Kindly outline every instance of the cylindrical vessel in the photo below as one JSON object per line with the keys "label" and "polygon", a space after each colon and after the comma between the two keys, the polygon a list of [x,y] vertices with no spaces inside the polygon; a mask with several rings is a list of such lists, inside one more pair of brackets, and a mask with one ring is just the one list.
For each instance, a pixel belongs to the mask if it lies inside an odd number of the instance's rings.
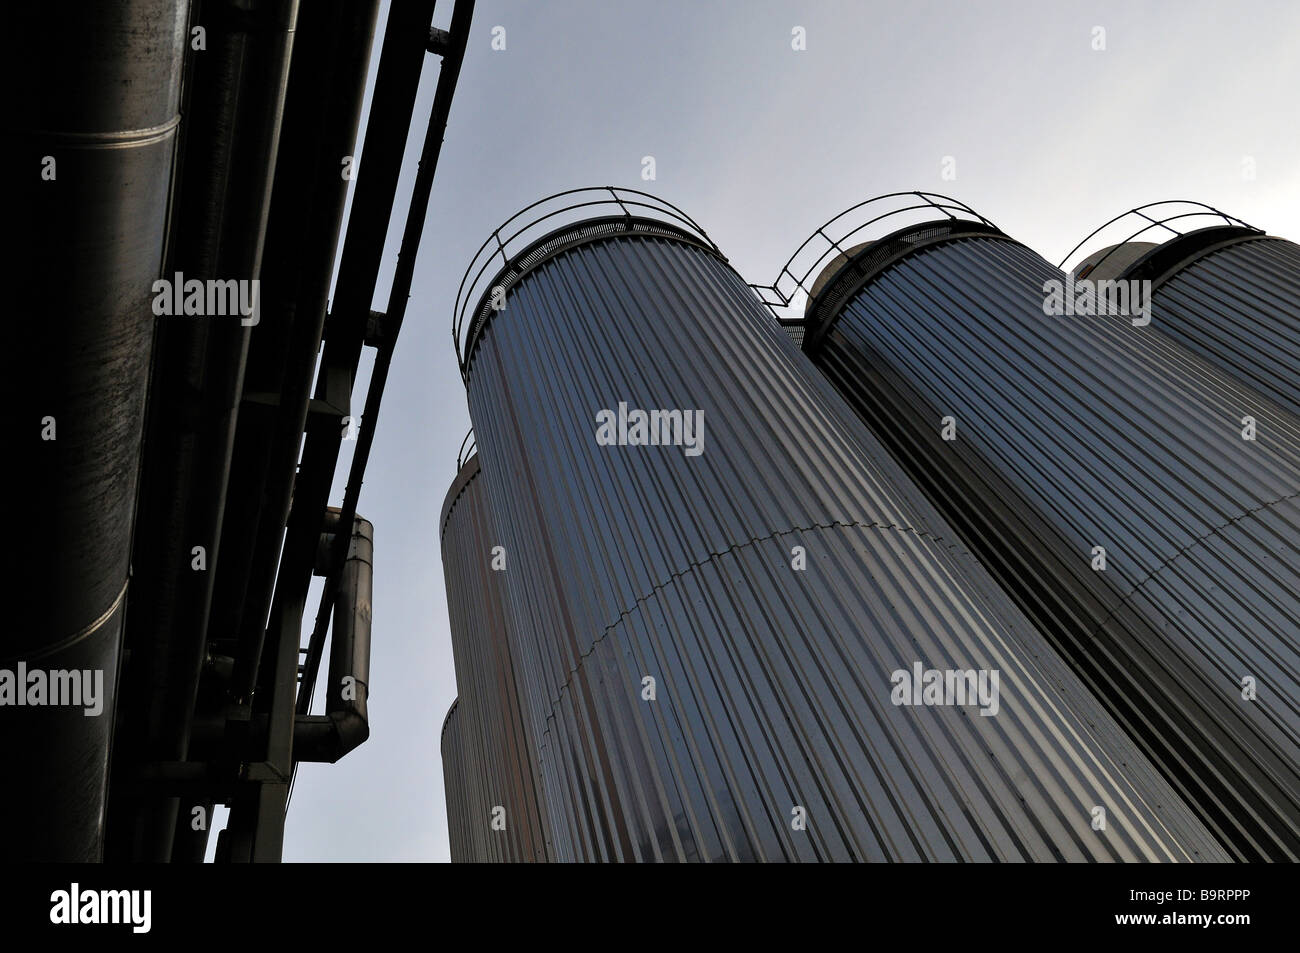
{"label": "cylindrical vessel", "polygon": [[467,803],[478,799],[477,776],[468,773],[459,717],[459,698],[450,707],[445,717],[440,734],[440,745],[448,826],[450,857],[453,862],[470,862],[487,854],[486,847],[475,842],[475,834],[482,835],[486,825],[471,823]]}
{"label": "cylindrical vessel", "polygon": [[[862,247],[809,302],[804,347],[815,363],[903,462],[976,554],[1053,642],[1237,857],[1300,857],[1300,489],[1300,422],[1147,327],[1104,315],[1048,314],[1066,275],[1002,233],[979,234],[947,221],[923,223]],[[1258,440],[1243,439],[1243,414],[1260,416]]]}
{"label": "cylindrical vessel", "polygon": [[[452,737],[443,741],[449,826],[459,834],[452,842],[454,862],[546,861],[546,841],[538,796],[537,764],[522,705],[508,621],[508,565],[493,554],[499,540],[484,498],[479,460],[476,454],[463,463],[447,495],[440,520],[442,548],[458,693]],[[454,777],[463,781],[453,794]]]}
{"label": "cylindrical vessel", "polygon": [[139,475],[143,420],[155,320],[152,308],[164,253],[189,4],[178,0],[143,0],[128,4],[29,4],[10,11],[14,75],[41,77],[40,95],[16,99],[9,122],[15,127],[7,149],[16,160],[14,221],[24,228],[9,257],[16,315],[24,315],[25,385],[16,419],[24,420],[24,459],[13,500],[20,501],[17,534],[24,547],[9,576],[19,612],[0,638],[0,669],[14,677],[28,707],[16,707],[12,685],[0,713],[0,759],[13,773],[0,794],[5,858],[86,862],[101,859],[107,774]]}
{"label": "cylindrical vessel", "polygon": [[[472,301],[463,365],[489,504],[509,569],[511,615],[529,630],[516,661],[539,751],[555,855],[558,860],[702,860],[1211,859],[1225,856],[1214,841],[954,537],[906,476],[768,318],[759,301],[692,222],[644,214],[647,198],[619,189],[623,214],[565,225],[522,247]],[[931,672],[969,672],[970,696],[921,694]],[[991,705],[971,704],[979,680]]]}
{"label": "cylindrical vessel", "polygon": [[1130,241],[1098,254],[1099,268],[1087,277],[1149,283],[1151,327],[1169,336],[1216,367],[1295,414],[1300,414],[1300,245],[1231,221],[1181,233],[1158,244]]}

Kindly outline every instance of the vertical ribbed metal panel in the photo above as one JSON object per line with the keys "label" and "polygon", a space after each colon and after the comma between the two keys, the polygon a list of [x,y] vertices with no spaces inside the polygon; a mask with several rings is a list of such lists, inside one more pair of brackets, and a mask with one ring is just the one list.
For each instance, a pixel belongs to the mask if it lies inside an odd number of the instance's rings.
{"label": "vertical ribbed metal panel", "polygon": [[[505,307],[470,344],[469,401],[494,520],[509,557],[511,620],[532,634],[516,661],[537,736],[555,856],[558,860],[1219,859],[1226,855],[952,534],[910,481],[769,318],[751,291],[722,259],[688,238],[608,235],[559,250],[512,279]],[[1001,673],[1001,711],[990,718],[962,708],[892,705],[890,673],[916,663],[939,669],[995,669]],[[674,446],[601,446],[594,414],[622,402],[633,408],[703,410],[705,450],[695,457]],[[1105,831],[1090,826],[1094,805],[1110,814]],[[807,571],[791,568],[796,545],[807,551]],[[807,830],[793,830],[792,811],[806,810]]]}
{"label": "vertical ribbed metal panel", "polygon": [[[538,796],[534,745],[527,735],[506,613],[506,573],[491,568],[492,550],[498,539],[484,501],[478,456],[472,456],[461,467],[447,495],[440,521],[449,618],[459,697],[451,737],[443,730],[444,769],[447,779],[449,826],[461,833],[453,843],[454,861],[497,862],[545,861],[546,842]],[[453,795],[452,777],[459,777],[464,785]],[[504,822],[504,830],[493,829],[493,821]],[[505,815],[493,816],[501,808]]]}
{"label": "vertical ribbed metal panel", "polygon": [[1296,414],[1300,414],[1300,246],[1282,239],[1263,237],[1221,247],[1183,267],[1155,288],[1152,298],[1152,325],[1249,386]]}
{"label": "vertical ribbed metal panel", "polygon": [[440,735],[440,743],[448,827],[450,854],[452,862],[458,863],[480,861],[486,853],[486,849],[475,844],[474,837],[476,833],[481,837],[486,826],[480,818],[471,822],[469,804],[480,800],[477,773],[471,774],[468,769],[459,713],[459,698],[450,707],[444,720]]}
{"label": "vertical ribbed metal panel", "polygon": [[[812,353],[814,361],[889,445],[995,576],[1071,659],[1077,669],[1240,857],[1296,858],[1300,848],[1300,422],[1162,335],[1111,317],[1047,317],[1044,283],[1065,276],[1033,252],[1005,238],[969,238],[920,250],[878,273],[842,308]],[[1260,439],[1243,441],[1241,417],[1250,412],[1260,417]],[[957,440],[941,440],[940,419],[956,418]],[[1107,551],[1107,569],[1092,569],[1093,546]],[[1242,698],[1246,675],[1257,680],[1257,698]]]}

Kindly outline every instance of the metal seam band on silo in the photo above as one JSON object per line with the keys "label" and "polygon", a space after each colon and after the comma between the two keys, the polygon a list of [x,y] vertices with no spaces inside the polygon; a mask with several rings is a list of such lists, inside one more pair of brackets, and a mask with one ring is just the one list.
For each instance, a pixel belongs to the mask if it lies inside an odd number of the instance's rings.
{"label": "metal seam band on silo", "polygon": [[[1135,218],[1142,226],[1116,248],[1142,244],[1133,240],[1158,227],[1167,231],[1166,220],[1211,217],[1227,222],[1173,235],[1115,274],[1118,281],[1151,281],[1151,326],[1291,412],[1300,414],[1300,246],[1281,238],[1274,237],[1210,207],[1188,202],[1161,202],[1125,213],[1098,228],[1076,250],[1103,230]],[[1154,220],[1149,211],[1155,206],[1168,207]]]}
{"label": "metal seam band on silo", "polygon": [[[965,552],[903,473],[763,313],[762,306],[701,233],[631,215],[577,243],[584,222],[557,229],[525,248],[561,248],[522,272],[502,243],[499,275],[461,301],[484,318],[461,353],[489,503],[508,560],[510,617],[530,633],[517,660],[536,737],[557,860],[964,859],[1219,859],[1227,856],[1042,639]],[[998,672],[1004,689],[997,714],[986,718],[961,706],[896,704],[893,675],[923,669]],[[703,414],[704,451],[690,456],[686,439],[654,446],[596,443],[596,412],[620,405]],[[1108,813],[1108,827],[1094,830],[1095,807]],[[489,302],[509,274],[509,293]]]}
{"label": "metal seam band on silo", "polygon": [[[41,76],[41,95],[16,98],[9,112],[19,207],[9,214],[25,228],[11,263],[14,314],[38,316],[23,329],[25,384],[15,393],[28,442],[13,497],[18,502],[16,537],[24,541],[9,580],[18,610],[0,640],[0,669],[6,677],[0,708],[0,761],[16,772],[0,792],[5,859],[94,863],[102,859],[105,804],[125,618],[133,595],[128,588],[155,318],[151,308],[165,253],[190,5],[182,0],[144,0],[131,4],[85,4],[71,15],[60,3],[13,7],[6,28],[14,38],[14,75]],[[14,708],[13,689],[26,696],[40,675],[52,693]]]}
{"label": "metal seam band on silo", "polygon": [[[834,315],[808,305],[820,324],[805,331],[811,357],[913,475],[1020,606],[1046,633],[1238,857],[1295,858],[1300,847],[1300,648],[1295,637],[1300,611],[1300,422],[1174,344],[1114,318],[1046,316],[1046,281],[1064,281],[1064,274],[1010,238],[989,235],[936,243],[854,279],[857,291]],[[1240,415],[1261,404],[1264,435],[1255,443],[1240,439]],[[1094,546],[1105,546],[1107,570],[1093,570]],[[1257,680],[1258,698],[1244,699],[1244,676]],[[941,417],[956,424],[956,440],[943,440]]]}
{"label": "metal seam band on silo", "polygon": [[507,574],[491,568],[496,535],[483,495],[479,457],[471,454],[461,465],[445,499],[439,522],[458,693],[450,760],[446,736],[443,741],[449,827],[458,831],[451,858],[457,862],[546,861],[547,845],[537,787],[535,751],[522,710],[522,694],[517,684],[512,639],[506,614]]}

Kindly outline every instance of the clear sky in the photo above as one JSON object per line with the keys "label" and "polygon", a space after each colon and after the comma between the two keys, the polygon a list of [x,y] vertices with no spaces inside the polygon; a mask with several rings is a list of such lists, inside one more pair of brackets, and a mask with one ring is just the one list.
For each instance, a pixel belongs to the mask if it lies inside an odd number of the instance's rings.
{"label": "clear sky", "polygon": [[[942,191],[967,203],[1054,262],[1096,226],[1130,207],[1163,199],[1197,199],[1280,236],[1300,240],[1300,7],[1294,0],[1068,2],[860,2],[723,0],[480,0],[436,177],[416,275],[358,510],[376,526],[370,741],[335,765],[301,767],[286,828],[285,860],[449,860],[439,745],[439,726],[456,693],[436,523],[469,419],[449,333],[456,288],[470,258],[494,227],[519,208],[555,191],[594,184],[644,188],[680,206],[703,226],[747,281],[767,283],[807,234],[841,209],[878,193],[914,189]],[[374,306],[383,310],[438,69],[429,57]],[[367,353],[354,399],[360,406],[372,358]],[[641,180],[644,156],[655,157],[655,182]],[[445,28],[453,4],[441,0],[435,21]],[[805,29],[806,50],[792,50],[793,28]],[[505,27],[505,50],[491,49],[496,26]],[[955,180],[942,178],[945,156],[955,160]],[[343,499],[340,475],[331,502]]]}

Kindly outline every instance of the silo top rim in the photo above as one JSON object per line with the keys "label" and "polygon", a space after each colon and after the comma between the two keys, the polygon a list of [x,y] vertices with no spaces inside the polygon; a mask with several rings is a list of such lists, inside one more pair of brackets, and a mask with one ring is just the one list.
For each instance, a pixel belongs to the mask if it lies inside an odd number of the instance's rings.
{"label": "silo top rim", "polygon": [[1131,241],[1103,247],[1089,254],[1072,269],[1073,276],[1077,279],[1090,278],[1094,280],[1117,277],[1136,261],[1154,248],[1158,247],[1158,243],[1147,241]]}
{"label": "silo top rim", "polygon": [[[914,190],[880,194],[845,209],[818,227],[796,248],[771,285],[750,285],[782,324],[802,323],[805,305],[817,294],[828,275],[836,270],[835,262],[848,260],[865,246],[884,240],[874,235],[885,228],[879,224],[893,218],[891,237],[913,228],[932,225],[937,221],[967,224],[997,231],[993,223],[960,200],[938,193]],[[899,222],[909,220],[920,224],[898,227]]]}
{"label": "silo top rim", "polygon": [[440,745],[451,720],[452,716],[457,710],[460,699],[458,697],[453,700],[444,717],[440,730]]}
{"label": "silo top rim", "polygon": [[924,249],[965,239],[976,238],[1011,241],[1007,235],[990,223],[951,218],[911,224],[880,238],[847,249],[829,262],[810,287],[804,317],[803,349],[811,353],[838,319],[849,299],[882,274],[902,260]]}
{"label": "silo top rim", "polygon": [[[1204,203],[1192,200],[1163,200],[1135,207],[1117,215],[1092,231],[1067,253],[1057,266],[1064,270],[1076,254],[1105,232],[1109,235],[1097,242],[1097,246],[1105,245],[1068,269],[1072,274],[1085,265],[1092,265],[1088,272],[1098,277],[1112,277],[1135,266],[1136,261],[1123,268],[1115,266],[1114,259],[1131,251],[1133,243],[1148,242],[1156,246],[1167,245],[1174,240],[1219,228],[1237,229],[1241,234],[1252,233],[1263,235],[1261,231],[1242,220]],[[1191,231],[1187,230],[1189,223],[1202,226]]]}
{"label": "silo top rim", "polygon": [[1087,278],[1094,280],[1150,281],[1152,292],[1184,269],[1205,256],[1224,247],[1248,241],[1270,240],[1268,236],[1256,229],[1234,225],[1215,225],[1175,235],[1161,243],[1145,242],[1129,242],[1101,249],[1081,262],[1074,272],[1076,279]]}
{"label": "silo top rim", "polygon": [[656,235],[686,240],[722,257],[721,252],[699,225],[678,207],[649,193],[619,187],[607,186],[563,191],[534,202],[506,220],[491,233],[469,263],[458,289],[453,318],[453,338],[463,378],[468,384],[468,371],[475,344],[492,313],[491,294],[495,288],[504,288],[559,251],[584,242],[621,237],[625,234]]}
{"label": "silo top rim", "polygon": [[445,536],[447,526],[453,509],[456,503],[464,493],[466,488],[480,472],[480,464],[478,454],[474,453],[462,462],[454,479],[444,499],[438,524],[440,540]]}

